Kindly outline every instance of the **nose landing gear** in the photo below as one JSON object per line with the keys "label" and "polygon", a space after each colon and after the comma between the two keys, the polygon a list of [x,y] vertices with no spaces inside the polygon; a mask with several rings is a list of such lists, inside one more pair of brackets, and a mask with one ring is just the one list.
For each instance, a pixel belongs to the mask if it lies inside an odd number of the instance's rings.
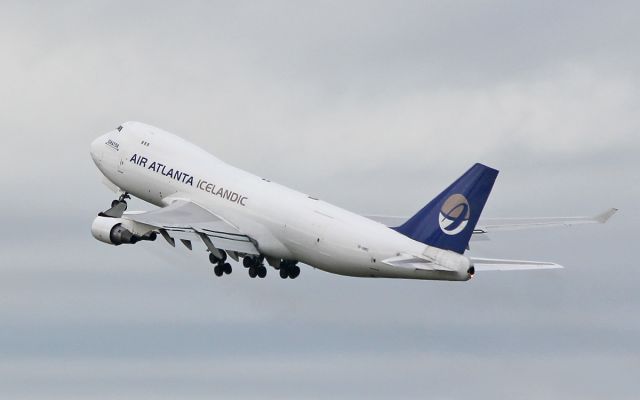
{"label": "nose landing gear", "polygon": [[117,200],[113,200],[111,204],[111,208],[105,211],[98,214],[100,216],[104,217],[121,218],[127,208],[127,204],[126,200],[131,198],[128,193],[124,192],[126,193],[121,194]]}

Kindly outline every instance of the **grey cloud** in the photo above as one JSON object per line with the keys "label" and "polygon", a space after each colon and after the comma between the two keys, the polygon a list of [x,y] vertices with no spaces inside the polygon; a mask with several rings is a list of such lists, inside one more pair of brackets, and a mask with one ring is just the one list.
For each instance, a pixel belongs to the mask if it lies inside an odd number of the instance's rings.
{"label": "grey cloud", "polygon": [[[442,398],[568,398],[636,398],[633,372],[638,353],[636,238],[640,136],[636,3],[632,2],[359,2],[179,2],[95,2],[56,4],[21,2],[3,4],[0,34],[3,62],[0,66],[2,229],[0,233],[0,376],[0,391],[14,398],[212,397],[277,398],[357,397]],[[491,242],[473,244],[473,254],[558,261],[568,268],[548,273],[484,274],[465,284],[348,279],[305,268],[297,282],[282,281],[272,274],[264,281],[249,280],[240,266],[227,280],[214,278],[203,250],[173,249],[161,242],[115,248],[94,241],[88,232],[91,219],[112,200],[87,154],[90,140],[125,120],[141,120],[182,135],[229,162],[360,213],[412,214],[477,160],[502,170],[485,212],[488,216],[590,215],[613,205],[622,209],[607,226],[494,235]],[[130,208],[149,207],[134,199]]]}
{"label": "grey cloud", "polygon": [[[611,385],[622,389],[617,393],[619,398],[632,399],[635,395],[633,390],[626,389],[629,382],[633,382],[632,372],[635,359],[627,356],[613,358],[601,355],[581,357],[532,356],[526,360],[507,356],[480,356],[468,358],[430,353],[403,354],[389,356],[361,355],[347,359],[339,355],[330,355],[296,358],[282,357],[254,357],[170,360],[160,359],[131,359],[63,360],[61,364],[39,359],[14,362],[9,366],[3,362],[0,367],[11,382],[6,393],[19,396],[23,392],[17,389],[26,377],[47,387],[47,397],[66,395],[95,399],[110,398],[132,395],[144,398],[200,397],[215,398],[315,398],[331,396],[337,398],[421,398],[428,395],[437,398],[461,398],[476,396],[480,391],[496,398],[508,394],[527,399],[577,396],[588,399],[596,399],[608,395]],[[623,373],[611,376],[600,366],[613,364]],[[28,392],[37,396],[41,391],[36,385]],[[247,385],[247,377],[252,377],[252,385]],[[604,375],[608,380],[606,385],[602,385]],[[402,393],[398,394],[398,388],[404,388]]]}

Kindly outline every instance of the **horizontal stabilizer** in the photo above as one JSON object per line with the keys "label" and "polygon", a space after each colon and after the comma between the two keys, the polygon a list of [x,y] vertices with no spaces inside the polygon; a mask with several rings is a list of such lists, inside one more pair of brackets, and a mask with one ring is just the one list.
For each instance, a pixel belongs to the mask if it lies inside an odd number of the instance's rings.
{"label": "horizontal stabilizer", "polygon": [[563,268],[562,266],[554,263],[548,262],[513,260],[500,259],[480,258],[471,257],[471,260],[474,266],[475,271],[501,271],[524,270],[549,269],[556,269]]}
{"label": "horizontal stabilizer", "polygon": [[396,267],[414,270],[433,271],[443,271],[452,272],[456,270],[438,264],[424,257],[407,254],[401,254],[397,256],[383,260],[381,261],[388,265]]}

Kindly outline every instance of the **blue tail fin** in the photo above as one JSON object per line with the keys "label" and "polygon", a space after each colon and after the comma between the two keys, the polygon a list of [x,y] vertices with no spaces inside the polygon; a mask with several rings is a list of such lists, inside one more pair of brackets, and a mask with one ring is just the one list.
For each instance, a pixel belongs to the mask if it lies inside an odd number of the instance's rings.
{"label": "blue tail fin", "polygon": [[415,240],[429,245],[463,254],[466,248],[498,174],[497,170],[488,167],[477,163],[417,213],[402,225],[393,229]]}

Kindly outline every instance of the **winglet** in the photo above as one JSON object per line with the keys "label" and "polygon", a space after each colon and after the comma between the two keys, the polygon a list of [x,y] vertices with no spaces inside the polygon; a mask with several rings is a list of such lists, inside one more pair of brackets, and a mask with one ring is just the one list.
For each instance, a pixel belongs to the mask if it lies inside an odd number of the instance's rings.
{"label": "winglet", "polygon": [[595,218],[593,219],[599,223],[605,223],[619,210],[616,208],[612,208],[594,217]]}

